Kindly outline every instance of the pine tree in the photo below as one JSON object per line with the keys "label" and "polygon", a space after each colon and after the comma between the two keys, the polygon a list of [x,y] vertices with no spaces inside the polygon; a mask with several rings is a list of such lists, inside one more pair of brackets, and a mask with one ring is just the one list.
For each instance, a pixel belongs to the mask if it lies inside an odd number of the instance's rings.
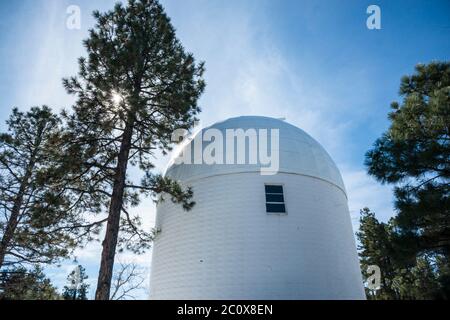
{"label": "pine tree", "polygon": [[81,219],[77,212],[71,209],[72,200],[66,189],[57,184],[57,176],[50,173],[57,165],[58,143],[61,123],[57,115],[53,114],[47,106],[33,108],[28,112],[24,113],[14,109],[8,121],[8,132],[0,135],[0,263],[0,267],[24,263],[32,264],[41,263],[51,263],[61,258],[67,257],[78,244],[79,231],[73,229],[72,227],[80,224]]}
{"label": "pine tree", "polygon": [[396,228],[400,229],[404,239],[410,244],[410,259],[423,251],[450,256],[450,203],[449,196],[450,188],[449,184],[450,174],[450,63],[433,62],[428,65],[417,65],[415,75],[402,77],[400,93],[403,98],[402,103],[395,102],[391,104],[393,110],[389,115],[391,125],[388,131],[375,143],[374,148],[367,153],[366,158],[369,173],[383,183],[391,183],[396,185],[395,191],[397,215],[395,219]]}
{"label": "pine tree", "polygon": [[359,233],[357,231],[357,236],[359,243],[358,247],[362,272],[365,280],[371,275],[367,271],[370,266],[375,265],[379,267],[381,272],[381,288],[375,293],[368,291],[367,293],[368,297],[372,297],[383,300],[390,299],[398,299],[398,294],[392,289],[391,282],[395,275],[395,268],[392,259],[394,254],[394,250],[390,242],[390,226],[377,220],[374,213],[367,208],[361,210]]}
{"label": "pine tree", "polygon": [[48,278],[44,274],[41,267],[37,265],[32,270],[28,270],[21,266],[8,269],[0,272],[0,300],[59,300],[60,297],[56,289]]}
{"label": "pine tree", "polygon": [[391,105],[393,111],[389,113],[390,127],[375,143],[373,149],[366,154],[366,163],[369,173],[381,182],[395,185],[395,204],[396,214],[391,223],[394,230],[391,240],[392,245],[397,249],[396,258],[405,272],[418,275],[424,273],[413,271],[417,269],[425,270],[425,264],[434,261],[432,267],[439,283],[440,293],[434,296],[447,297],[450,290],[449,275],[450,254],[450,127],[450,62],[433,62],[427,65],[418,64],[414,75],[402,77],[400,93],[403,99],[401,103],[395,102]]}
{"label": "pine tree", "polygon": [[78,265],[68,276],[67,278],[69,285],[64,286],[62,297],[66,300],[88,300],[88,290],[90,285],[84,282],[88,279],[88,277],[85,272],[85,268],[80,265]]}
{"label": "pine tree", "polygon": [[[75,94],[78,98],[71,114],[66,114],[68,124],[65,149],[74,166],[66,172],[71,176],[78,173],[83,176],[83,186],[87,181],[90,186],[79,189],[81,193],[95,194],[100,204],[107,209],[108,214],[96,295],[96,299],[109,300],[116,250],[125,248],[140,253],[149,247],[152,235],[140,228],[140,217],[131,215],[128,208],[137,205],[141,194],[154,197],[162,193],[188,210],[194,205],[191,189],[176,182],[153,173],[152,159],[158,149],[165,153],[170,150],[172,132],[178,128],[188,129],[192,127],[199,109],[197,102],[205,86],[202,76],[204,68],[202,63],[197,64],[192,55],[186,52],[176,37],[174,29],[160,4],[154,0],[130,0],[127,5],[117,4],[112,11],[104,13],[93,12],[97,23],[84,44],[88,53],[87,58],[79,58],[79,75],[63,81],[69,94]],[[140,183],[129,178],[128,170],[132,166],[144,173]]]}
{"label": "pine tree", "polygon": [[409,268],[398,268],[394,277],[392,280],[392,286],[397,291],[400,298],[402,299],[425,300],[441,299],[444,298],[439,280],[439,272],[433,264],[430,257],[422,256],[417,258],[415,265]]}
{"label": "pine tree", "polygon": [[445,299],[447,296],[443,284],[448,267],[443,264],[439,257],[426,255],[421,255],[413,260],[405,260],[405,251],[408,252],[407,244],[398,242],[398,236],[397,231],[393,224],[393,219],[386,223],[379,222],[373,213],[368,208],[364,208],[361,212],[360,225],[359,231],[357,235],[359,242],[358,246],[363,276],[366,281],[370,275],[367,271],[369,266],[374,265],[379,266],[381,273],[381,288],[378,290],[372,290],[366,289],[368,299],[381,300],[406,299]]}

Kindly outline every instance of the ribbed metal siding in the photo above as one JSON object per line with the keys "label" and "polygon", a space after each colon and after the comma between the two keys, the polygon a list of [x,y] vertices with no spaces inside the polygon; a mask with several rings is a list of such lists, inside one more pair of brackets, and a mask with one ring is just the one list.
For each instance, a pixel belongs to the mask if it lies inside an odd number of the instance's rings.
{"label": "ribbed metal siding", "polygon": [[[194,187],[196,206],[191,212],[184,212],[180,206],[167,201],[159,206],[157,212],[157,226],[161,231],[154,243],[151,279],[151,299],[365,299],[362,281],[345,193],[337,186],[319,179],[301,175],[280,173],[274,176],[262,176],[257,173],[241,173],[215,176],[186,182]],[[288,215],[272,215],[265,212],[264,183],[283,184]]]}

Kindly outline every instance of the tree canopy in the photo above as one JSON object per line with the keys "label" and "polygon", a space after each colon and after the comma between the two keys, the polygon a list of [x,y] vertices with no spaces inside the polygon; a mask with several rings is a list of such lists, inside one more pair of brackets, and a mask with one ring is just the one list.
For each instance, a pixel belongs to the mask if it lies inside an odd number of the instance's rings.
{"label": "tree canopy", "polygon": [[417,65],[414,75],[402,77],[400,88],[401,102],[393,102],[389,113],[390,127],[375,143],[372,149],[366,155],[366,163],[369,173],[381,182],[394,185],[395,203],[395,216],[386,224],[378,222],[372,213],[367,210],[363,211],[359,236],[362,261],[363,265],[374,262],[384,269],[389,282],[385,284],[382,294],[390,297],[423,298],[448,298],[450,291],[450,275],[449,270],[450,260],[450,204],[449,200],[450,158],[450,62],[433,62],[427,65],[421,64]]}
{"label": "tree canopy", "polygon": [[68,256],[79,243],[81,235],[79,229],[73,227],[79,225],[82,220],[80,212],[73,209],[73,200],[69,191],[61,184],[54,168],[59,166],[58,159],[61,130],[61,122],[58,116],[53,113],[49,107],[32,107],[27,113],[14,109],[8,121],[8,131],[0,135],[0,268],[6,266],[10,267],[14,264],[28,264],[51,263]]}
{"label": "tree canopy", "polygon": [[14,267],[0,272],[0,300],[59,300],[60,296],[57,290],[43,272],[41,267],[36,266],[31,270],[27,270],[26,268],[19,266]]}
{"label": "tree canopy", "polygon": [[88,289],[91,286],[84,281],[88,279],[84,266],[79,265],[67,276],[68,285],[64,286],[62,295],[63,299],[68,300],[88,300]]}
{"label": "tree canopy", "polygon": [[403,77],[400,86],[400,95],[404,98],[401,103],[396,102],[392,103],[392,111],[389,115],[391,125],[387,132],[375,142],[374,148],[366,154],[366,163],[369,173],[382,182],[395,184],[395,207],[398,212],[394,222],[399,234],[410,244],[409,248],[412,256],[425,251],[431,251],[444,254],[448,256],[450,252],[450,205],[449,201],[450,157],[450,63],[433,62],[428,65],[417,65],[415,75]]}

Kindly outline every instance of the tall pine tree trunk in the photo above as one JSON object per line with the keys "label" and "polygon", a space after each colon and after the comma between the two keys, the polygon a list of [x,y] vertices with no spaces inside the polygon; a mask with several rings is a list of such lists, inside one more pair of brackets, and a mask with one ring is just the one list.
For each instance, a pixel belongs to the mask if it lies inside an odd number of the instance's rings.
{"label": "tall pine tree trunk", "polygon": [[110,205],[105,237],[102,245],[103,247],[95,299],[98,300],[109,300],[111,283],[113,273],[114,261],[118,239],[121,212],[123,203],[123,197],[125,188],[126,176],[129,154],[131,146],[133,130],[133,122],[129,116],[129,120],[125,128],[118,157],[118,160]]}

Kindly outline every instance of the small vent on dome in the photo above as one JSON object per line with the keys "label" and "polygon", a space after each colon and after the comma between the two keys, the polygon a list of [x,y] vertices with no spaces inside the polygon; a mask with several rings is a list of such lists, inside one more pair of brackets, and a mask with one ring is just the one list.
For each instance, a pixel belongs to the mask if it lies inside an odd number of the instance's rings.
{"label": "small vent on dome", "polygon": [[265,185],[266,207],[266,212],[269,213],[286,213],[286,208],[285,203],[283,186],[281,185]]}

